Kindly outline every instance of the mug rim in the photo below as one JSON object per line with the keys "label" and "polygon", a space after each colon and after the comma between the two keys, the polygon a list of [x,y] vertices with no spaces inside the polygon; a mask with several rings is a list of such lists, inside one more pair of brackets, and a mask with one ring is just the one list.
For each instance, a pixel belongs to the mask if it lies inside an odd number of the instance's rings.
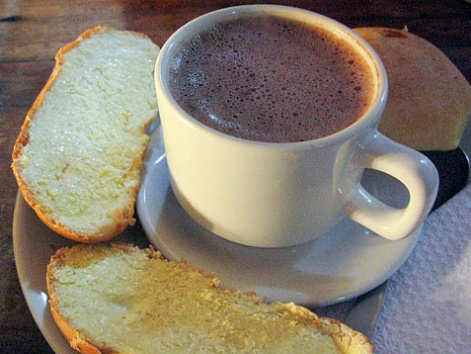
{"label": "mug rim", "polygon": [[[243,5],[229,7],[206,13],[191,20],[175,31],[167,40],[162,47],[156,60],[154,73],[156,88],[160,87],[165,95],[165,99],[179,114],[179,119],[183,119],[197,129],[231,141],[252,145],[275,147],[301,147],[326,146],[350,139],[361,131],[369,128],[376,129],[385,107],[388,93],[388,81],[385,68],[379,56],[368,42],[350,28],[338,21],[316,12],[291,6],[265,4],[267,5]],[[376,94],[366,111],[352,124],[332,134],[320,138],[303,141],[287,142],[270,142],[246,139],[230,135],[208,126],[196,119],[180,106],[171,93],[168,84],[169,68],[174,52],[178,49],[179,45],[187,43],[189,39],[212,23],[225,18],[246,13],[256,13],[266,12],[303,22],[310,22],[329,30],[336,29],[335,34],[348,40],[357,52],[367,57],[367,61],[372,68],[375,78]]]}

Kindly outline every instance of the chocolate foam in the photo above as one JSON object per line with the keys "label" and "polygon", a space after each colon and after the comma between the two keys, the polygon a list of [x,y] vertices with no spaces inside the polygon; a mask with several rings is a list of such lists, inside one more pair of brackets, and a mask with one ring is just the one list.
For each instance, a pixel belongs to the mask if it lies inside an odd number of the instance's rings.
{"label": "chocolate foam", "polygon": [[177,53],[175,70],[170,73],[170,89],[180,106],[192,116],[208,126],[230,135],[246,139],[269,142],[291,142],[311,140],[330,135],[354,123],[371,104],[374,93],[373,76],[364,59],[347,43],[341,42],[325,30],[298,22],[268,15],[224,21],[203,33]]}

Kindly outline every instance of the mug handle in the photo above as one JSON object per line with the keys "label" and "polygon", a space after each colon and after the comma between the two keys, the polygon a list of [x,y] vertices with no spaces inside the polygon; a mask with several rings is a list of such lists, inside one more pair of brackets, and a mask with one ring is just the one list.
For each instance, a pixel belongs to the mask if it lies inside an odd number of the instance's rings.
{"label": "mug handle", "polygon": [[343,210],[349,218],[389,240],[399,240],[410,234],[421,225],[433,206],[438,190],[438,173],[432,162],[425,156],[417,151],[397,143],[375,130],[367,140],[358,156],[353,162],[356,167],[373,169],[391,175],[405,185],[409,192],[409,204],[401,209],[394,208],[382,202],[370,194],[360,183],[351,190],[347,196],[347,200],[344,205]]}

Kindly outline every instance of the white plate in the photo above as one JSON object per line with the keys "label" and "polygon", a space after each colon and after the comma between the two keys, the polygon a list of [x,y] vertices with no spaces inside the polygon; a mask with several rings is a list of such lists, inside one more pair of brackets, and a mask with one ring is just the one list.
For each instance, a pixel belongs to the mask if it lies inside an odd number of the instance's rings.
{"label": "white plate", "polygon": [[[168,258],[174,260],[184,259],[194,266],[201,267],[207,272],[215,272],[221,281],[221,286],[228,289],[255,290],[259,295],[266,296],[269,301],[292,301],[309,307],[326,306],[358,296],[374,288],[388,278],[400,267],[410,254],[420,234],[420,229],[401,241],[388,241],[348,219],[344,219],[332,232],[315,241],[292,247],[278,249],[246,247],[223,239],[209,232],[194,222],[179,205],[170,187],[167,163],[159,126],[154,132],[147,152],[142,183],[138,198],[137,209],[140,221],[150,241]],[[368,172],[362,182],[370,191],[389,203],[398,206],[407,204],[408,195],[403,186],[386,175]]]}

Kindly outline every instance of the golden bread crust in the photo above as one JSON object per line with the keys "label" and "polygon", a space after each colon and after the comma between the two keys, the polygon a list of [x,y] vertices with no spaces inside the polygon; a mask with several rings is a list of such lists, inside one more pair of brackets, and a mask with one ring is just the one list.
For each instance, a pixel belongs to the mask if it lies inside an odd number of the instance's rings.
{"label": "golden bread crust", "polygon": [[388,101],[379,128],[380,132],[404,145],[423,151],[432,150],[452,150],[458,146],[471,112],[471,87],[463,75],[441,50],[426,40],[408,32],[407,29],[399,30],[391,28],[373,27],[354,28],[354,30],[361,36],[376,50],[383,62],[388,76],[389,86]]}

